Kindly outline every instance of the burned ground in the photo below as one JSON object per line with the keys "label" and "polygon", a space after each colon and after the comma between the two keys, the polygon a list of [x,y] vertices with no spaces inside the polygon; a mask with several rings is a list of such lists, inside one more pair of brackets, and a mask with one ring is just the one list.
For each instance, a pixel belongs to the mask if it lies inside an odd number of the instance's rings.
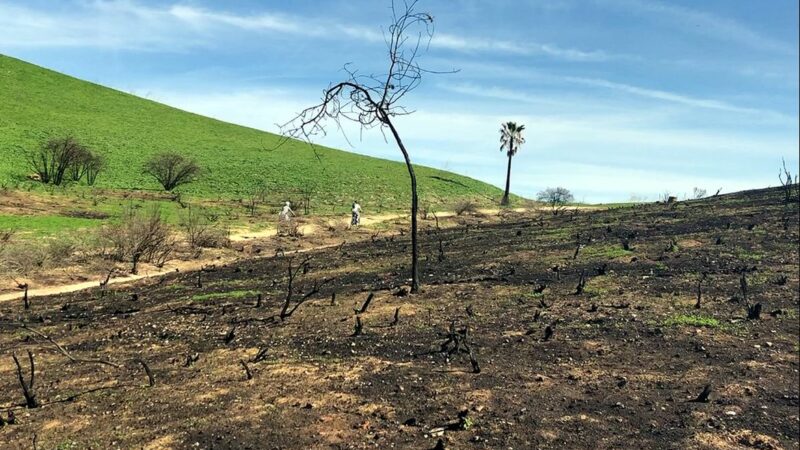
{"label": "burned ground", "polygon": [[[658,204],[555,216],[509,213],[487,224],[479,218],[463,218],[461,227],[437,229],[430,223],[422,233],[422,294],[406,295],[408,264],[406,236],[378,238],[307,253],[240,261],[197,273],[177,274],[127,287],[35,299],[29,311],[18,302],[0,304],[0,418],[13,410],[17,423],[0,427],[2,448],[30,448],[35,435],[39,448],[433,448],[440,438],[447,448],[798,448],[798,207],[784,204],[778,190],[763,190],[671,205]],[[26,410],[12,355],[21,356],[33,353],[37,366],[35,389],[42,407]],[[290,316],[280,317],[286,297],[290,262],[294,276],[290,310],[309,294]],[[448,335],[469,351],[441,351]],[[747,320],[747,306],[761,304],[760,318]],[[116,365],[70,360],[53,342],[77,360],[104,359]],[[150,387],[140,359],[153,371],[155,385]],[[694,401],[708,384],[711,388],[707,401]],[[360,312],[369,292],[376,294],[365,312]]]}

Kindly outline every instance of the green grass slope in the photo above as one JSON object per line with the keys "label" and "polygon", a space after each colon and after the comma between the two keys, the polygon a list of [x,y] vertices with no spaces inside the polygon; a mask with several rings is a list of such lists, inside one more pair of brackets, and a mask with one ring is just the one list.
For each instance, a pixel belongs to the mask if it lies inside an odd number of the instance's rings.
{"label": "green grass slope", "polygon": [[[148,156],[163,150],[178,151],[195,157],[206,171],[201,180],[180,189],[188,195],[207,198],[234,198],[245,196],[260,184],[266,184],[274,194],[309,187],[315,188],[314,203],[321,206],[346,204],[355,197],[371,207],[400,208],[408,203],[408,174],[403,164],[318,146],[316,152],[307,144],[293,140],[277,148],[280,137],[273,134],[204,117],[45,69],[10,57],[0,55],[0,184],[14,186],[23,181],[30,171],[23,154],[49,137],[70,134],[107,157],[110,168],[98,178],[97,187],[117,189],[160,189],[155,182],[141,173],[141,166]],[[421,198],[425,201],[436,204],[452,203],[456,198],[497,199],[502,193],[498,188],[466,177],[417,165]]]}

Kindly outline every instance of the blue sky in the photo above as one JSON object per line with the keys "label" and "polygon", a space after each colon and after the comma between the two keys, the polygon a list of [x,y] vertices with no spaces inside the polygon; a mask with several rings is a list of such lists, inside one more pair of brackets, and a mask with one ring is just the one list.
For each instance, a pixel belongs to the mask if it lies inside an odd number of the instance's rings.
{"label": "blue sky", "polygon": [[[529,196],[548,186],[565,186],[583,201],[626,201],[633,196],[653,200],[666,191],[682,196],[696,187],[727,192],[776,184],[781,156],[797,171],[798,158],[798,1],[709,0],[702,1],[610,0],[422,0],[418,7],[434,15],[437,33],[420,62],[429,69],[458,69],[459,73],[427,76],[406,103],[417,112],[397,121],[415,162],[459,172],[502,186],[507,162],[498,148],[498,129],[502,121],[513,120],[526,124],[526,143],[514,160],[511,190]],[[195,1],[16,1],[0,0],[0,52],[79,77],[195,112],[270,131],[319,99],[323,87],[342,78],[341,65],[349,62],[367,72],[379,72],[386,59],[381,30],[389,19],[388,0]],[[346,128],[350,143],[339,133],[328,134],[320,143],[370,155],[399,159],[399,152],[375,130],[360,137],[356,128]]]}

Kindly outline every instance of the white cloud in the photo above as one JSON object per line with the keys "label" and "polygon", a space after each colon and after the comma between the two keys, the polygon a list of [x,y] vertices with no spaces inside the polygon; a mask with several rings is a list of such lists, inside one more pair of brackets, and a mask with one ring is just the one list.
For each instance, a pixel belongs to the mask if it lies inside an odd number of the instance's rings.
{"label": "white cloud", "polygon": [[524,55],[543,55],[571,61],[605,61],[611,59],[627,58],[622,55],[611,55],[601,51],[585,51],[574,49],[565,49],[554,45],[537,43],[528,41],[518,42],[481,38],[470,38],[443,33],[436,33],[431,42],[431,46],[459,51],[472,52],[488,51]]}
{"label": "white cloud", "polygon": [[730,104],[726,102],[712,99],[699,98],[671,92],[660,90],[639,87],[626,84],[613,82],[601,79],[574,77],[564,77],[564,81],[590,86],[606,88],[635,95],[642,97],[654,99],[701,108],[753,115],[767,116],[788,122],[795,122],[794,118],[788,116],[777,112],[753,108],[743,107]]}
{"label": "white cloud", "polygon": [[667,20],[674,26],[690,33],[703,35],[720,41],[736,43],[754,49],[785,54],[796,54],[797,50],[790,43],[771,38],[760,33],[735,20],[679,5],[650,0],[596,0],[602,4],[626,10],[638,14],[645,14],[651,16],[655,20]]}
{"label": "white cloud", "polygon": [[[152,7],[125,0],[85,2],[68,11],[46,11],[0,3],[0,47],[78,47],[146,50],[181,51],[192,47],[216,45],[219,37],[215,30],[226,28],[252,33],[274,33],[311,38],[340,39],[353,38],[372,43],[384,43],[384,36],[380,32],[364,26],[313,17],[303,17],[272,12],[262,12],[254,14],[237,14],[182,4],[174,4],[161,7]],[[600,50],[586,51],[527,41],[523,43],[442,33],[437,33],[431,42],[431,47],[460,52],[486,52],[545,56],[572,61],[602,61],[623,56],[608,54]]]}
{"label": "white cloud", "polygon": [[[768,121],[784,125],[797,123],[796,117],[770,110],[735,105],[728,102],[714,99],[696,97],[679,93],[619,83],[603,79],[556,75],[540,71],[530,71],[494,66],[492,73],[515,77],[521,77],[527,80],[536,80],[542,85],[574,84],[616,91],[642,98],[703,109],[715,110],[758,118],[762,122]],[[576,93],[566,94],[560,92],[558,96],[535,94],[530,94],[522,90],[491,86],[483,86],[472,83],[439,84],[440,89],[460,94],[541,105],[560,106],[574,106]],[[589,98],[583,97],[589,102]]]}

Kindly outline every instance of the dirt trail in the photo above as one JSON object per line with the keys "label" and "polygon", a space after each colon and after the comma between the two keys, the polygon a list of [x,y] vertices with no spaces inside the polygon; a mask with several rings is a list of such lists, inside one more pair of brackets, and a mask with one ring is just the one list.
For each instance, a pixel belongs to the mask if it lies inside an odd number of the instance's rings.
{"label": "dirt trail", "polygon": [[[205,260],[197,261],[180,261],[170,264],[166,264],[164,268],[157,270],[144,270],[137,275],[130,274],[109,279],[108,284],[124,284],[134,282],[139,280],[161,276],[177,272],[186,272],[197,271],[208,265],[210,261]],[[27,294],[30,298],[54,295],[79,291],[99,287],[99,280],[94,280],[78,283],[30,289]],[[305,253],[311,251],[334,247],[341,244],[326,244],[307,248],[288,251],[283,254],[287,255]],[[0,294],[0,303],[23,298],[23,291]],[[233,257],[214,259],[214,264],[225,264],[238,259]],[[258,259],[266,256],[251,256],[246,259]]]}
{"label": "dirt trail", "polygon": [[[196,260],[194,261],[179,261],[168,265],[163,269],[148,271],[135,275],[128,275],[120,277],[111,278],[108,284],[121,284],[164,275],[178,271],[182,272],[199,270],[212,261],[205,260]],[[79,291],[98,287],[99,281],[93,280],[84,282],[30,289],[28,293],[29,298],[54,295]],[[272,237],[277,234],[277,229],[266,229],[257,231],[238,230],[231,234],[230,240],[234,242],[243,242]],[[407,217],[409,215],[395,213],[362,217],[362,225],[367,226]],[[305,236],[311,235],[318,232],[323,226],[313,223],[307,223],[300,226],[301,233]],[[0,294],[0,303],[23,298],[23,291]],[[293,251],[289,253],[300,253],[332,247],[340,244],[328,244]],[[327,220],[326,225],[344,225],[348,223],[346,218]],[[499,213],[500,209],[480,209],[479,213],[485,215],[495,215]],[[435,213],[440,218],[456,216],[456,212],[445,211]],[[215,264],[227,263],[237,258],[230,257],[213,260]],[[524,208],[515,208],[514,212],[525,212],[531,210]]]}
{"label": "dirt trail", "polygon": [[[163,269],[153,270],[143,270],[137,275],[130,274],[109,279],[108,284],[120,284],[129,283],[144,279],[161,276],[179,271],[183,272],[200,270],[211,262],[207,260],[195,260],[193,261],[179,261],[165,265]],[[47,296],[74,292],[99,287],[99,280],[92,280],[83,282],[37,288],[28,290],[28,298]],[[230,240],[238,243],[273,237],[277,234],[277,229],[267,229],[258,231],[238,230],[231,234]],[[362,225],[370,225],[404,217],[404,214],[386,214],[362,218]],[[322,227],[318,224],[312,223],[308,223],[300,225],[300,231],[305,237],[319,232]],[[0,295],[0,302],[6,302],[23,298],[23,291],[4,293]],[[333,247],[340,244],[327,244],[291,251],[286,254],[304,253],[310,251]],[[214,264],[227,263],[237,258],[231,257],[213,260]],[[339,220],[330,220],[325,223],[331,225],[337,223],[347,224],[346,218]]]}
{"label": "dirt trail", "polygon": [[[232,242],[239,242],[277,236],[277,229],[273,228],[266,229],[255,231],[247,229],[234,229],[229,238]],[[382,214],[384,215],[366,216],[362,217],[361,224],[366,226],[397,219],[407,216],[403,214]],[[320,230],[321,225],[313,223],[306,223],[299,226],[300,233],[305,236],[313,234]],[[330,226],[340,225],[345,227],[348,223],[348,218],[341,218],[339,219],[333,219],[325,220],[324,224]],[[452,216],[452,213],[447,214]]]}

